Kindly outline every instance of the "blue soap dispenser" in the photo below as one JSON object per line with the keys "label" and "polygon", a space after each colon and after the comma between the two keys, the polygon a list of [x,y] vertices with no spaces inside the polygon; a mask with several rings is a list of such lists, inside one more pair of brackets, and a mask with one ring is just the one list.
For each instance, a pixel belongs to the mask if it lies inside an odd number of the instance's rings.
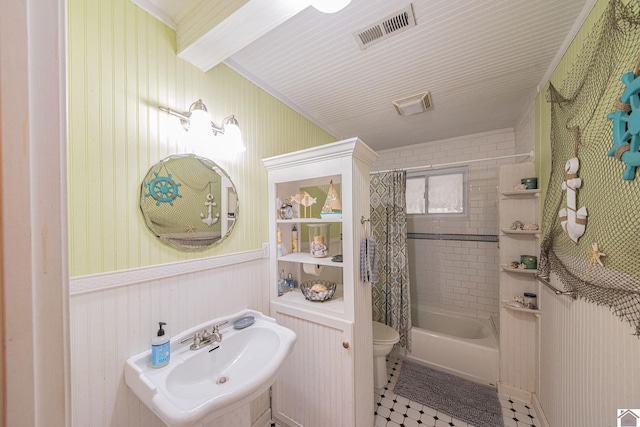
{"label": "blue soap dispenser", "polygon": [[154,368],[160,368],[167,365],[170,360],[170,337],[167,335],[165,335],[165,331],[162,327],[167,324],[164,322],[159,322],[159,329],[157,332],[157,336],[153,337],[152,341],[151,362],[151,366]]}

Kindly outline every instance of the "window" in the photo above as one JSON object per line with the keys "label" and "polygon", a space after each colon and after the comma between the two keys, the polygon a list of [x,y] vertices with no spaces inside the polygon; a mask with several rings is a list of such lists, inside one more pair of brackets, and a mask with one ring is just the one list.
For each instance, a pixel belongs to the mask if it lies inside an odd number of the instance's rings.
{"label": "window", "polygon": [[467,214],[467,168],[455,168],[409,174],[407,178],[406,191],[407,213],[421,215],[456,215],[461,216]]}

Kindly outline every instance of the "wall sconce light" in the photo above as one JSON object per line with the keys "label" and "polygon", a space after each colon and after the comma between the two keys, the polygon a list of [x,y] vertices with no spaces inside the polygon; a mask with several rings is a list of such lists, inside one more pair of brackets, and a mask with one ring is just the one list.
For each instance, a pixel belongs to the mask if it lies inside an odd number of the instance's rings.
{"label": "wall sconce light", "polygon": [[222,156],[227,156],[243,152],[247,149],[244,145],[240,128],[238,122],[233,115],[226,117],[222,122],[221,126],[215,125],[211,120],[206,107],[202,100],[200,99],[191,104],[187,112],[180,112],[161,106],[158,108],[162,111],[179,118],[184,130],[198,138],[206,141],[211,134],[215,135],[219,134],[224,135],[224,139],[216,148],[216,153]]}
{"label": "wall sconce light", "polygon": [[326,13],[334,13],[339,11],[346,7],[352,0],[311,0],[311,5],[316,9],[321,12]]}

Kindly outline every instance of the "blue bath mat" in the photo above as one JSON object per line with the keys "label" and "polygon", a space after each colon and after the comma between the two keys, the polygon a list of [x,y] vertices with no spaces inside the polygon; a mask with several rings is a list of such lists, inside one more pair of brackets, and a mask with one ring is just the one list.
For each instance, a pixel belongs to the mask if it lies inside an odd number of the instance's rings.
{"label": "blue bath mat", "polygon": [[484,385],[433,369],[420,364],[405,360],[402,364],[401,371],[395,388],[394,393],[466,422],[477,427],[494,427],[503,425],[501,407],[496,389],[492,386]]}

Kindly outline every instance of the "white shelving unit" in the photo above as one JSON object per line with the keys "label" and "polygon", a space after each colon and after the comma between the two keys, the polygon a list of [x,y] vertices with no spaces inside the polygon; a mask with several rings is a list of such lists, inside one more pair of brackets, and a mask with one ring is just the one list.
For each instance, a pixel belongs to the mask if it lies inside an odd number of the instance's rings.
{"label": "white shelving unit", "polygon": [[[374,425],[371,287],[359,281],[359,245],[364,232],[360,222],[361,216],[369,218],[369,168],[378,156],[357,137],[262,160],[268,172],[270,253],[269,264],[270,298],[271,315],[281,324],[295,331],[298,338],[293,352],[282,369],[273,387],[272,417],[279,425],[313,427]],[[277,217],[276,198],[289,199],[304,189],[329,185],[330,181],[341,187],[342,219],[305,218],[281,219]],[[277,284],[281,270],[292,275],[300,282],[317,279],[337,282],[336,292],[330,300],[323,302],[307,301],[299,289],[279,295]],[[315,259],[309,252],[308,229],[309,224],[330,224],[329,256]],[[321,266],[319,276],[309,275],[304,272],[304,264]],[[298,232],[298,252],[292,252],[291,238],[294,225]],[[276,238],[278,230],[282,233],[282,255],[278,256]],[[332,261],[332,256],[342,254],[342,262]],[[321,208],[324,199],[315,201]]]}
{"label": "white shelving unit", "polygon": [[500,267],[501,271],[514,274],[530,275],[534,276],[538,273],[536,269],[526,269],[514,268],[510,267],[507,265],[502,265],[501,263]]}
{"label": "white shelving unit", "polygon": [[538,317],[540,316],[541,312],[540,310],[536,309],[531,309],[524,307],[519,307],[512,305],[510,305],[511,301],[502,300],[500,305],[508,310],[510,310],[523,313],[527,313],[532,314]]}
{"label": "white shelving unit", "polygon": [[[539,224],[539,205],[540,189],[514,191],[513,186],[520,184],[521,179],[535,176],[533,163],[523,163],[513,165],[505,165],[500,168],[499,209],[501,235],[499,248],[500,256],[500,298],[501,302],[500,319],[500,386],[503,392],[512,396],[528,400],[537,387],[538,332],[539,328],[538,322],[541,316],[543,307],[535,310],[507,305],[514,298],[528,292],[540,295],[536,269],[521,269],[508,267],[511,262],[520,262],[522,255],[539,256],[539,230],[511,230],[511,224],[516,221]],[[540,297],[537,304],[541,306]]]}
{"label": "white shelving unit", "polygon": [[540,231],[538,230],[517,230],[505,229],[501,229],[502,233],[506,234],[519,235],[527,236],[532,235],[539,235]]}

